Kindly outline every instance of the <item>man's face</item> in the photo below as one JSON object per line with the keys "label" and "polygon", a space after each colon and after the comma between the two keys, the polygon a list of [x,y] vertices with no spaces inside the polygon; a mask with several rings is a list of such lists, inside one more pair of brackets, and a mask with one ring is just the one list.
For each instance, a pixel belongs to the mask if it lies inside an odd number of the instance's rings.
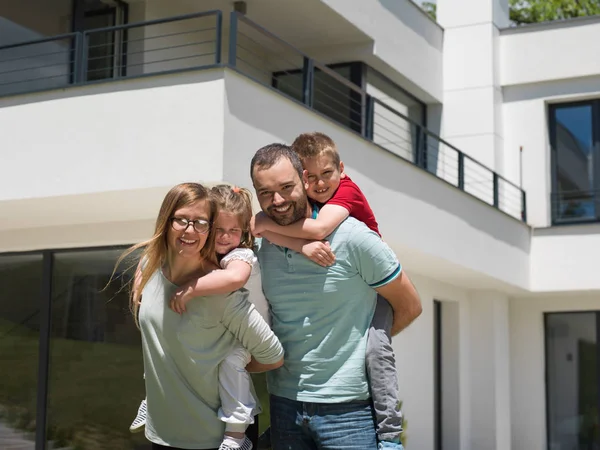
{"label": "man's face", "polygon": [[283,157],[271,167],[267,169],[254,168],[253,177],[253,182],[257,195],[258,200],[263,211],[279,225],[288,225],[297,221],[306,216],[307,208],[307,198],[302,181],[289,159]]}

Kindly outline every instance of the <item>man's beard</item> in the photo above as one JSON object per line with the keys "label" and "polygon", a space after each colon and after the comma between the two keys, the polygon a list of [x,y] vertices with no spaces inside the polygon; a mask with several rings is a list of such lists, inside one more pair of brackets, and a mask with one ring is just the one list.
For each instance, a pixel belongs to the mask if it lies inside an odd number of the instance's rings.
{"label": "man's beard", "polygon": [[293,201],[287,202],[283,206],[291,204],[291,211],[287,215],[283,216],[277,214],[272,211],[276,208],[273,206],[269,207],[266,213],[272,219],[279,225],[284,226],[294,223],[301,219],[306,217],[307,203],[307,197],[303,196],[300,200],[292,202]]}

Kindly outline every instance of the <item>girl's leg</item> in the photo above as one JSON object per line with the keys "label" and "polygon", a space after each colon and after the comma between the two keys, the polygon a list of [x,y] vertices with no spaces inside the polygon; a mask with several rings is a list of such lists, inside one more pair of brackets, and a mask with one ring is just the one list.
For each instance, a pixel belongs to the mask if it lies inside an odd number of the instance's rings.
{"label": "girl's leg", "polygon": [[378,440],[387,443],[386,448],[392,447],[396,444],[400,445],[400,435],[402,431],[402,414],[399,407],[398,388],[395,357],[391,344],[390,332],[393,319],[393,312],[391,307],[385,299],[378,295],[376,310],[369,330],[366,357],[366,364],[374,410],[376,416]]}
{"label": "girl's leg", "polygon": [[[143,431],[146,423],[147,412],[147,408],[146,399],[143,399],[138,409],[138,411],[129,429],[131,433],[137,433]],[[145,378],[145,372],[144,374],[144,380]]]}
{"label": "girl's leg", "polygon": [[241,448],[246,447],[245,429],[254,421],[253,413],[258,405],[252,393],[250,376],[245,368],[250,361],[250,353],[241,346],[237,346],[219,366],[219,393],[221,401],[221,407],[218,412],[219,419],[225,422],[225,432],[226,438],[223,442],[232,442],[228,437],[243,440],[238,442]]}

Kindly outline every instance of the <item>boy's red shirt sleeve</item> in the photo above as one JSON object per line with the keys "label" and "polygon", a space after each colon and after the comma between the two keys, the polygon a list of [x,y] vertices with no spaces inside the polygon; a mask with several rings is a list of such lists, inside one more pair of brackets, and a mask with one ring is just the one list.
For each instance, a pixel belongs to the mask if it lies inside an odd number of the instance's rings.
{"label": "boy's red shirt sleeve", "polygon": [[348,210],[349,215],[366,224],[371,229],[380,235],[377,222],[373,212],[365,196],[357,185],[347,176],[341,179],[339,187],[327,204],[338,205],[343,207]]}

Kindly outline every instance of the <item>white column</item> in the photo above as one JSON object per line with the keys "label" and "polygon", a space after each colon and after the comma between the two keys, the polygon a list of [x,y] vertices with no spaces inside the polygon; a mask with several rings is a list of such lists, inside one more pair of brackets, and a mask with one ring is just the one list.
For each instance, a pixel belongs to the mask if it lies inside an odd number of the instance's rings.
{"label": "white column", "polygon": [[444,89],[442,137],[472,157],[501,174],[503,169],[502,93],[499,81],[499,29],[509,25],[508,0],[438,0],[437,15],[438,21],[444,28]]}
{"label": "white column", "polygon": [[472,292],[468,302],[461,303],[460,319],[461,327],[461,444],[462,450],[511,450],[510,406],[509,328],[509,300],[505,295],[491,292]]}

